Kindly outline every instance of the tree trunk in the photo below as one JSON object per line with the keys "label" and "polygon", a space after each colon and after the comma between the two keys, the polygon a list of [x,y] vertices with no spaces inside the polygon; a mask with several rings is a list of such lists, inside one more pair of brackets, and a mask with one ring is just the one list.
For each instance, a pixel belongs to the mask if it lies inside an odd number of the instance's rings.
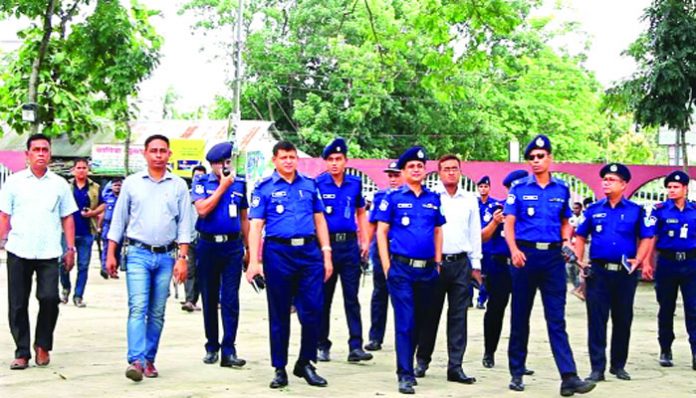
{"label": "tree trunk", "polygon": [[686,130],[682,130],[679,132],[680,136],[680,144],[681,144],[679,149],[682,151],[683,168],[683,172],[688,173],[688,168],[689,164],[688,157],[688,146],[686,138],[686,134],[687,132]]}
{"label": "tree trunk", "polygon": [[[32,68],[29,83],[27,99],[28,103],[38,104],[37,100],[38,84],[40,68],[45,56],[53,29],[52,24],[52,17],[54,13],[55,5],[55,0],[49,0],[48,2],[46,11],[44,15],[44,29],[37,56],[32,63]],[[31,134],[35,134],[38,133],[39,124],[38,109],[36,119],[31,128]]]}
{"label": "tree trunk", "polygon": [[129,160],[130,144],[132,131],[130,125],[131,124],[127,121],[126,120],[125,125],[127,133],[125,142],[124,151],[125,151],[124,156],[124,169],[125,167],[124,177],[129,175]]}

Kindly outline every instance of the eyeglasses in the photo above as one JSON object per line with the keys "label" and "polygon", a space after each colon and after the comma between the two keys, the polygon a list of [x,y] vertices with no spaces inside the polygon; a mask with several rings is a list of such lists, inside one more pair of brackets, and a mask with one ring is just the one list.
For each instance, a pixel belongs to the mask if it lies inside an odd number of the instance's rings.
{"label": "eyeglasses", "polygon": [[611,183],[616,183],[622,181],[621,179],[613,177],[604,177],[603,180],[604,182]]}
{"label": "eyeglasses", "polygon": [[536,154],[531,154],[527,156],[527,160],[531,160],[529,161],[536,159],[541,160],[545,158],[547,154],[543,153],[538,153]]}

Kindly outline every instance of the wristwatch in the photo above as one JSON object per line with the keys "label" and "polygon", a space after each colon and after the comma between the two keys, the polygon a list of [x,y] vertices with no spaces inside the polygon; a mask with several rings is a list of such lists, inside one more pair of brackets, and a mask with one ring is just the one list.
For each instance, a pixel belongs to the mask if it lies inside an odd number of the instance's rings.
{"label": "wristwatch", "polygon": [[76,247],[72,246],[74,247],[67,247],[66,249],[66,253],[69,252],[76,252]]}
{"label": "wristwatch", "polygon": [[179,254],[178,259],[183,259],[187,261],[188,261],[189,257],[188,255],[180,255]]}

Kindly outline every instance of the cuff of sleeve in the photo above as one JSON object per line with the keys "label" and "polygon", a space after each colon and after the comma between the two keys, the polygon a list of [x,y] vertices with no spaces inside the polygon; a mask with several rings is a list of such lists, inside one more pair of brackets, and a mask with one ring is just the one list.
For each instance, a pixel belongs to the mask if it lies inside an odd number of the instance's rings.
{"label": "cuff of sleeve", "polygon": [[479,259],[472,259],[471,262],[472,269],[477,270],[481,270],[481,260]]}

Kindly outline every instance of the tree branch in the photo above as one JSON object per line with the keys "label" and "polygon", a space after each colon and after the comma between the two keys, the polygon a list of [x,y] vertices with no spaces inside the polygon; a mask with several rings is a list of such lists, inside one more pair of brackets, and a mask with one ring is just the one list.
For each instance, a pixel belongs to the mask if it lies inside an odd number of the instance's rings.
{"label": "tree branch", "polygon": [[384,64],[384,60],[383,53],[384,48],[381,43],[377,34],[376,29],[374,23],[374,17],[372,13],[371,9],[368,3],[368,0],[364,0],[364,4],[365,4],[368,15],[371,28],[376,43],[378,47],[378,53],[379,53],[382,64]]}
{"label": "tree branch", "polygon": [[[38,53],[32,64],[31,74],[29,79],[29,83],[27,99],[28,103],[37,103],[38,79],[41,66],[46,54],[53,29],[51,21],[55,8],[55,0],[49,0],[44,17],[43,35],[39,46]],[[39,125],[38,121],[33,123],[31,128],[32,134],[37,134]]]}

